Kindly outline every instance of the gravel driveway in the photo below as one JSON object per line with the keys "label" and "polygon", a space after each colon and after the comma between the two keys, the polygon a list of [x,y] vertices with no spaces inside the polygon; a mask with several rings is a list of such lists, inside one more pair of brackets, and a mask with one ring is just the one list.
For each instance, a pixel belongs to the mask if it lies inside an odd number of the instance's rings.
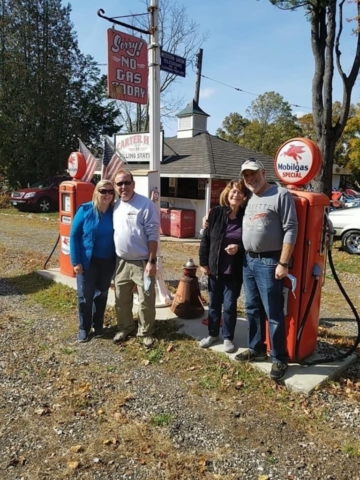
{"label": "gravel driveway", "polygon": [[[291,394],[280,390],[279,395],[288,395],[284,415],[267,407],[266,400],[252,398],[234,390],[233,395],[225,396],[205,390],[196,395],[190,387],[194,379],[189,377],[188,383],[166,374],[166,370],[152,365],[141,365],[136,362],[124,363],[122,351],[106,338],[81,345],[74,342],[74,329],[64,333],[63,319],[50,313],[39,305],[28,304],[25,295],[19,295],[5,280],[0,280],[0,404],[1,412],[0,441],[0,478],[6,480],[82,479],[177,480],[217,479],[260,480],[360,480],[360,421],[358,396],[344,398],[338,395],[336,388],[324,388],[308,396],[297,396],[295,401]],[[13,221],[0,214],[2,225],[0,247],[16,244],[16,249],[25,251],[50,252],[56,240],[57,224],[51,220],[46,231],[30,224],[28,218]],[[151,418],[165,413],[171,418],[169,424],[155,428],[159,436],[149,441],[147,453],[130,450],[133,439],[124,426],[134,425],[139,436],[144,434]],[[108,432],[109,439],[100,437],[107,419],[101,416],[100,410],[116,412],[112,415],[119,415],[118,430]],[[78,399],[74,389],[81,379],[79,390],[89,388],[89,397],[79,413],[74,413]],[[8,263],[0,268],[1,278],[9,277],[16,265]],[[359,366],[355,365],[350,373],[360,381]],[[297,423],[300,416],[308,416],[308,423]],[[72,409],[67,417],[60,413],[70,405]],[[168,446],[168,452],[157,448],[157,442]],[[171,465],[166,459],[171,450]],[[96,365],[100,370],[88,368]],[[123,444],[128,450],[123,454]],[[114,365],[119,367],[114,374]]]}

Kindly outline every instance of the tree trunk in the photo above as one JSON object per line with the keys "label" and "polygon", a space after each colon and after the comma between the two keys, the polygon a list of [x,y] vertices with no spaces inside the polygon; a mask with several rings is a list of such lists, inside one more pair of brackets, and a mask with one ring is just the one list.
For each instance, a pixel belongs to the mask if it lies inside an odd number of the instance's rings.
{"label": "tree trunk", "polygon": [[316,178],[312,182],[315,192],[319,192],[324,193],[330,197],[331,197],[332,185],[332,175],[333,161],[335,149],[336,141],[334,137],[328,138],[330,137],[323,134],[319,140],[318,145],[322,154],[322,166],[320,171]]}

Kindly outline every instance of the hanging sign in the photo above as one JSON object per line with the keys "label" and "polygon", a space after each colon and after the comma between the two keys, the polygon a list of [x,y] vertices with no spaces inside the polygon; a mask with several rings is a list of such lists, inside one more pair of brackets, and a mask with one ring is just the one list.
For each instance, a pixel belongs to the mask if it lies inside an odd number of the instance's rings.
{"label": "hanging sign", "polygon": [[177,75],[177,76],[186,77],[186,59],[171,53],[161,50],[160,54],[161,62],[160,69],[169,73]]}
{"label": "hanging sign", "polygon": [[148,73],[147,44],[143,39],[112,29],[107,29],[108,45],[108,96],[111,98],[141,104],[147,104],[148,100]]}

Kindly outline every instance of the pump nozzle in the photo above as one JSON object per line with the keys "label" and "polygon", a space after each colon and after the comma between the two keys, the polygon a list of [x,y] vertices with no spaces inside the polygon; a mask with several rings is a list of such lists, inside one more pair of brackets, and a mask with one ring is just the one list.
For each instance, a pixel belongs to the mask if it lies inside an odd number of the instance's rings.
{"label": "pump nozzle", "polygon": [[322,272],[321,268],[318,264],[314,264],[312,272],[312,275],[317,278],[319,278],[321,276]]}
{"label": "pump nozzle", "polygon": [[325,218],[325,225],[326,241],[325,241],[327,249],[331,249],[333,244],[333,240],[335,232],[332,222],[329,217],[329,215],[327,211],[324,212]]}

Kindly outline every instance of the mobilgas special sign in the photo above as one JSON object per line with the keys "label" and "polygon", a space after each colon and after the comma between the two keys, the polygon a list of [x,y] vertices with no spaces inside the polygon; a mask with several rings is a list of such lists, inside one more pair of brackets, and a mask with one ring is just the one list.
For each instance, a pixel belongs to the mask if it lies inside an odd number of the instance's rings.
{"label": "mobilgas special sign", "polygon": [[321,153],[317,145],[312,140],[304,138],[296,138],[287,141],[281,146],[276,154],[274,163],[275,171],[278,177],[283,183],[293,185],[303,185],[310,182],[318,173],[321,166]]}
{"label": "mobilgas special sign", "polygon": [[147,104],[148,98],[148,67],[147,46],[146,42],[142,39],[126,33],[117,31],[113,29],[107,29],[108,47],[108,94],[110,98],[141,104]]}

